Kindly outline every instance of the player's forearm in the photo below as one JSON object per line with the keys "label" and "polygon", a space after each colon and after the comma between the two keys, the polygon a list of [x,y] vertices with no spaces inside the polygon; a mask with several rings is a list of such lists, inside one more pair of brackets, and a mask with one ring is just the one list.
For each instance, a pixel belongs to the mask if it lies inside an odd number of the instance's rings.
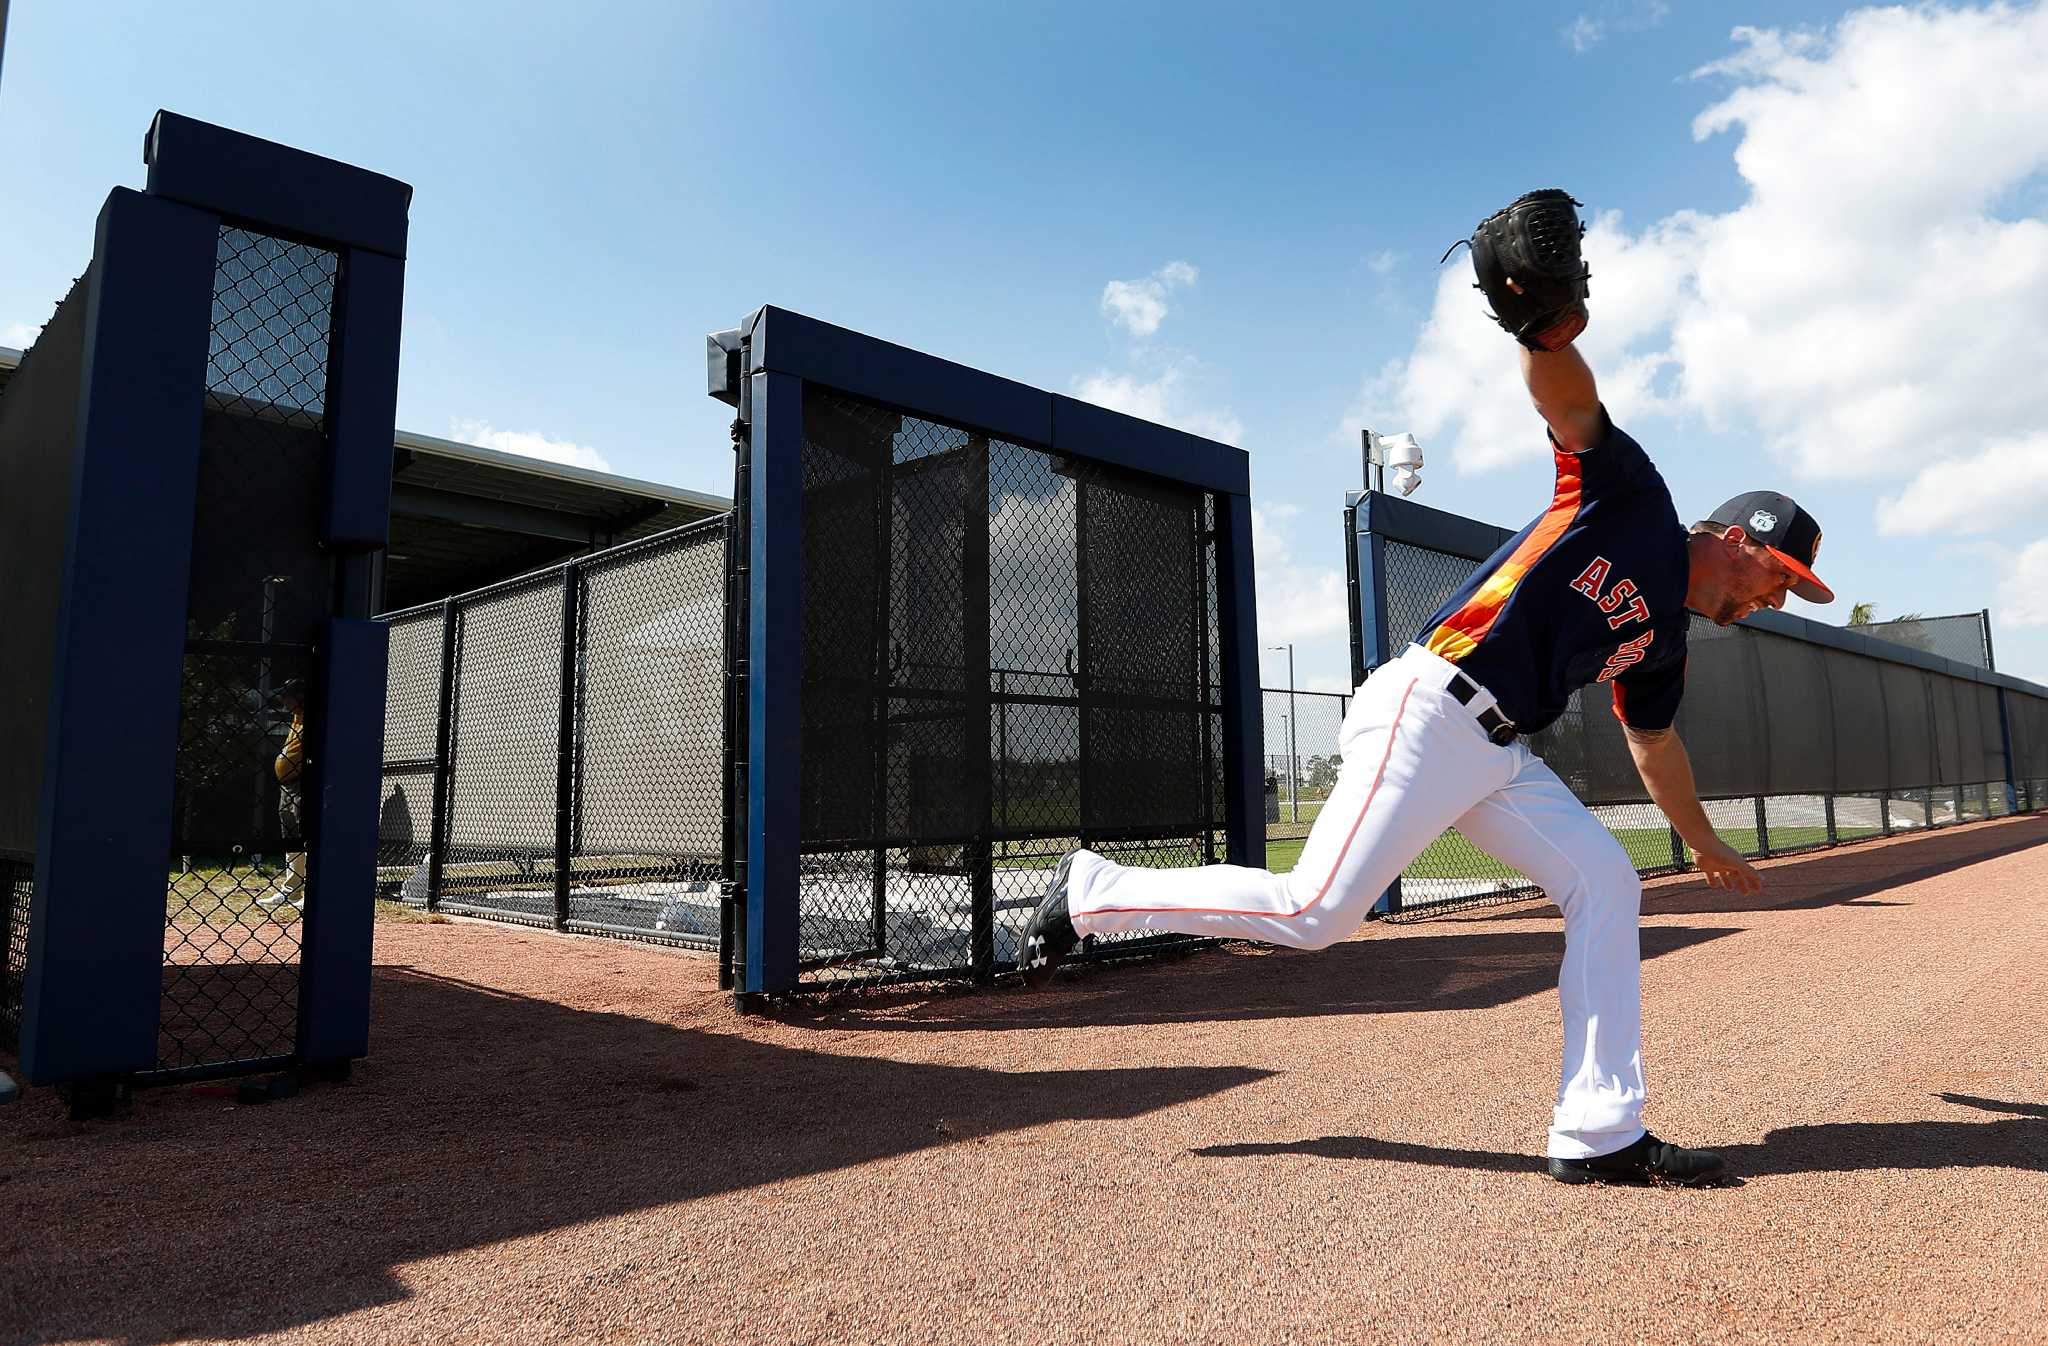
{"label": "player's forearm", "polygon": [[1627,739],[1630,752],[1647,792],[1684,840],[1696,850],[1717,836],[1697,795],[1695,779],[1684,746],[1675,731],[1668,731],[1650,740],[1631,733]]}
{"label": "player's forearm", "polygon": [[1536,409],[1566,448],[1575,452],[1587,448],[1600,425],[1600,404],[1594,374],[1574,346],[1568,345],[1557,352],[1520,348],[1521,366],[1526,385]]}

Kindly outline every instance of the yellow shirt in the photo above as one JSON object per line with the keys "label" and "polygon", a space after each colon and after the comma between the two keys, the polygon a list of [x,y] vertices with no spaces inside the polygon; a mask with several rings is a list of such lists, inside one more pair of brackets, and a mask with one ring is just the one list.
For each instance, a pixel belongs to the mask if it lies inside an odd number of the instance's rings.
{"label": "yellow shirt", "polygon": [[304,736],[305,724],[303,708],[294,710],[288,734],[283,749],[274,760],[274,773],[280,782],[289,784],[297,782],[303,772],[305,755]]}

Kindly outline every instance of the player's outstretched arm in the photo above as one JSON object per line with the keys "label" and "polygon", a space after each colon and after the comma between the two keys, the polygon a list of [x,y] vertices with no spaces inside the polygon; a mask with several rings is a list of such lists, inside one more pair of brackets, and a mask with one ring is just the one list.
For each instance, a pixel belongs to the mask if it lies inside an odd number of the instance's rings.
{"label": "player's outstretched arm", "polygon": [[1631,756],[1650,796],[1694,853],[1696,863],[1710,885],[1746,895],[1758,892],[1764,884],[1759,872],[1718,836],[1699,801],[1688,756],[1675,730],[1642,731],[1630,728],[1624,730]]}
{"label": "player's outstretched arm", "polygon": [[1602,413],[1593,372],[1573,345],[1568,344],[1556,351],[1521,349],[1522,375],[1536,409],[1549,425],[1559,444],[1571,453],[1582,452],[1598,439],[1602,422]]}
{"label": "player's outstretched arm", "polygon": [[1592,373],[1572,344],[1588,323],[1589,269],[1580,251],[1584,228],[1576,212],[1577,201],[1560,188],[1528,192],[1481,222],[1468,241],[1477,284],[1498,323],[1523,346],[1521,366],[1533,400],[1561,445],[1571,452],[1582,452],[1595,442],[1603,422]]}

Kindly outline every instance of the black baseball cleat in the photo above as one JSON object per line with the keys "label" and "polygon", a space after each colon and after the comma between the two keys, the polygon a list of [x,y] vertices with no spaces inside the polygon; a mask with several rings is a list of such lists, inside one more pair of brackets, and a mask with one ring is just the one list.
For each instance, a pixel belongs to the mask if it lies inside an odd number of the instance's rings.
{"label": "black baseball cleat", "polygon": [[1018,968],[1027,987],[1036,990],[1048,984],[1057,967],[1066,960],[1080,942],[1080,936],[1070,920],[1068,908],[1069,878],[1076,852],[1068,852],[1055,869],[1047,892],[1034,911],[1023,931],[1019,947]]}
{"label": "black baseball cleat", "polygon": [[1570,1184],[1604,1183],[1714,1186],[1725,1178],[1723,1159],[1712,1151],[1686,1148],[1664,1142],[1647,1132],[1640,1140],[1617,1152],[1586,1159],[1548,1159],[1548,1170],[1553,1179]]}

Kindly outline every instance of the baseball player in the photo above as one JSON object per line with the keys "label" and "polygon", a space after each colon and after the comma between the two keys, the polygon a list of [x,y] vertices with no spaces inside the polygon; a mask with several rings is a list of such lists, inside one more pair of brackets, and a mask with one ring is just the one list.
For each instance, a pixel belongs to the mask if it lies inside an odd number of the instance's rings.
{"label": "baseball player", "polygon": [[1716,834],[1700,804],[1686,752],[1671,726],[1683,691],[1690,612],[1724,625],[1794,594],[1821,603],[1834,597],[1811,570],[1821,533],[1793,501],[1772,491],[1738,495],[1688,531],[1641,445],[1609,421],[1588,366],[1571,344],[1587,323],[1587,278],[1573,198],[1557,190],[1530,193],[1483,222],[1470,241],[1476,274],[1499,322],[1522,344],[1521,369],[1536,409],[1548,425],[1557,478],[1550,506],[1481,565],[1396,658],[1377,669],[1358,690],[1341,730],[1342,771],[1290,874],[1226,865],[1176,869],[1125,867],[1084,848],[1065,856],[1025,930],[1019,966],[1028,985],[1041,988],[1084,937],[1132,931],[1186,933],[1320,950],[1356,932],[1379,894],[1447,827],[1540,884],[1564,915],[1566,946],[1560,977],[1564,1056],[1547,1145],[1550,1175],[1562,1181],[1718,1181],[1721,1157],[1659,1140],[1640,1121],[1646,1093],[1640,1043],[1640,881],[1626,852],[1523,740],[1556,720],[1577,687],[1605,683],[1645,789],[1688,844],[1709,884],[1747,895],[1761,888],[1759,873]]}

